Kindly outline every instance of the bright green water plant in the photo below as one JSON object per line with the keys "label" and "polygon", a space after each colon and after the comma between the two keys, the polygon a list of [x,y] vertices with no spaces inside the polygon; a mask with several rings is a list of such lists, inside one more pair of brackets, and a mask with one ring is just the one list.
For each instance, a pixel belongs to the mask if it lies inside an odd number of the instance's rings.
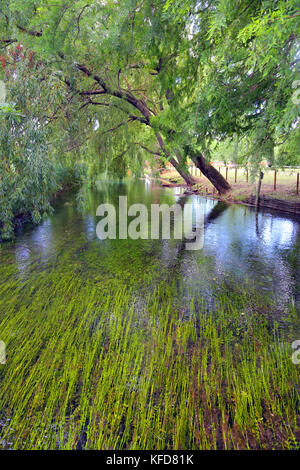
{"label": "bright green water plant", "polygon": [[36,270],[20,283],[13,265],[6,263],[5,277],[0,280],[0,323],[1,339],[7,344],[7,364],[0,367],[0,448],[29,449],[229,449],[276,448],[295,449],[299,447],[299,384],[300,368],[292,362],[289,335],[293,336],[297,316],[292,306],[283,331],[276,322],[267,321],[268,305],[245,291],[230,295],[220,292],[215,310],[211,311],[200,295],[192,297],[183,305],[175,282],[163,281],[144,297],[123,282],[96,284],[79,272],[65,271],[54,265],[43,271]]}

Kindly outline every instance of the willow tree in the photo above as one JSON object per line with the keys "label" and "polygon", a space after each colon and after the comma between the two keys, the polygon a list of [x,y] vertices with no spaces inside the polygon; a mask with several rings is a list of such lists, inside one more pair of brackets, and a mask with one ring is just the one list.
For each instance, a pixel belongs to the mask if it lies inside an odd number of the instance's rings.
{"label": "willow tree", "polygon": [[193,31],[191,45],[193,56],[203,65],[199,67],[197,75],[197,86],[198,94],[194,101],[181,116],[181,124],[191,130],[192,141],[195,146],[199,145],[209,153],[212,144],[239,140],[247,144],[241,161],[251,164],[254,171],[258,172],[260,161],[266,159],[273,164],[275,147],[279,153],[281,148],[293,148],[299,139],[299,92],[300,88],[299,73],[300,17],[299,2],[295,0],[251,0],[242,2],[236,0],[196,2],[197,7],[188,0],[167,0],[166,6],[180,22],[193,17]]}
{"label": "willow tree", "polygon": [[[69,116],[74,122],[80,118],[81,128],[77,129],[85,142],[87,128],[91,127],[91,115],[100,123],[102,135],[115,132],[124,144],[124,151],[133,153],[137,146],[170,161],[188,184],[194,183],[185,162],[189,156],[221,194],[231,187],[209,162],[210,141],[250,132],[259,145],[270,148],[275,129],[280,134],[279,126],[271,123],[275,115],[277,124],[284,106],[288,121],[289,107],[281,104],[289,101],[290,93],[283,86],[291,81],[290,64],[297,40],[296,22],[298,18],[295,0],[274,2],[256,0],[247,2],[206,0],[172,1],[163,2],[159,0],[85,1],[15,0],[3,6],[0,43],[5,47],[17,40],[34,50],[39,58],[54,67],[68,91]],[[112,145],[116,145],[116,139],[111,139]],[[109,128],[102,128],[109,121]],[[110,150],[106,149],[108,159]]]}
{"label": "willow tree", "polygon": [[[128,124],[134,122],[151,129],[153,138],[151,147],[164,158],[168,159],[189,185],[194,181],[188,171],[184,146],[187,137],[185,131],[177,126],[176,122],[168,111],[171,106],[177,106],[177,114],[181,113],[180,102],[184,94],[182,105],[186,106],[194,97],[195,93],[193,89],[198,65],[190,51],[190,39],[189,35],[190,19],[184,24],[177,22],[173,15],[164,10],[162,2],[146,0],[139,2],[134,0],[97,2],[91,1],[25,1],[14,0],[2,9],[1,41],[5,46],[11,42],[17,40],[33,49],[42,60],[50,60],[61,73],[61,78],[72,93],[81,97],[83,106],[98,106],[101,114],[100,108],[118,110],[119,120],[115,123],[116,131],[124,123]],[[221,193],[230,187],[222,176],[207,162],[201,160],[202,170]],[[190,90],[182,89],[183,75],[190,76]]]}
{"label": "willow tree", "polygon": [[5,78],[8,91],[5,95],[5,103],[0,104],[0,239],[6,239],[10,238],[17,221],[16,217],[22,220],[31,218],[34,223],[39,223],[43,215],[51,210],[50,201],[58,188],[55,172],[53,156],[49,150],[48,142],[51,137],[51,128],[45,125],[47,119],[45,115],[51,106],[52,87],[46,86],[46,82],[36,78],[41,72],[41,64],[35,63],[23,53],[22,45],[15,45],[6,56],[6,64],[1,63],[5,71]]}

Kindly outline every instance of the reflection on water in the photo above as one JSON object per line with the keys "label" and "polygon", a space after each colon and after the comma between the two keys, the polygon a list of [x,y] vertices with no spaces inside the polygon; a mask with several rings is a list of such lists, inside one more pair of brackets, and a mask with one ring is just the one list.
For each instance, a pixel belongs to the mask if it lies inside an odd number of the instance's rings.
{"label": "reflection on water", "polygon": [[[148,181],[132,180],[125,183],[110,183],[98,182],[97,188],[87,193],[87,207],[84,213],[77,211],[76,195],[68,195],[58,203],[54,214],[37,227],[28,230],[17,237],[15,241],[2,246],[0,252],[0,283],[5,282],[4,267],[6,263],[14,265],[21,281],[35,270],[55,269],[56,265],[63,264],[66,269],[77,270],[92,278],[116,278],[126,283],[136,277],[141,285],[151,278],[167,278],[174,275],[182,285],[198,292],[203,291],[204,295],[209,294],[211,285],[227,279],[238,284],[248,281],[260,290],[276,297],[277,304],[281,309],[292,299],[300,307],[300,228],[299,221],[287,215],[260,212],[257,217],[252,209],[239,205],[231,205],[196,196],[185,197],[179,188],[162,188]],[[143,203],[149,208],[152,203],[182,204],[195,203],[202,205],[205,217],[204,247],[197,251],[186,251],[183,242],[176,240],[98,240],[96,236],[96,225],[99,220],[96,216],[96,209],[100,203],[113,203],[117,208],[119,195],[128,195],[128,205],[135,203]]]}

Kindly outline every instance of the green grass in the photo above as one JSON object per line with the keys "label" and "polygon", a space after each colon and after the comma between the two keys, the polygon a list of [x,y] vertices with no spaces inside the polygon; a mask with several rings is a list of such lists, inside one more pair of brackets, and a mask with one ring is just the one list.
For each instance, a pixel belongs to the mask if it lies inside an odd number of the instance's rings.
{"label": "green grass", "polygon": [[[278,185],[288,185],[291,189],[296,188],[297,176],[297,172],[300,172],[300,169],[291,170],[285,169],[287,170],[277,170],[276,181]],[[262,181],[262,185],[267,184],[274,184],[274,169],[264,168],[263,167],[264,177]],[[246,171],[242,168],[238,168],[237,173],[237,183],[247,183]],[[228,181],[233,185],[235,181],[235,168],[228,168]],[[225,178],[226,174],[226,168],[221,166],[221,173]],[[248,178],[250,184],[251,183],[250,178],[250,170]],[[219,170],[218,166],[215,168]]]}
{"label": "green grass", "polygon": [[[277,170],[276,179],[278,185],[282,184],[291,186],[291,188],[296,188],[297,176],[297,172],[300,173],[300,169],[291,170],[285,169],[287,170]],[[269,184],[274,184],[274,170],[268,169],[264,169],[264,175],[263,182]]]}
{"label": "green grass", "polygon": [[97,285],[85,276],[59,269],[36,271],[20,284],[12,265],[6,264],[4,278],[0,280],[0,337],[7,345],[7,364],[0,367],[0,447],[19,449],[222,449],[275,448],[295,449],[299,447],[299,389],[300,367],[292,363],[290,346],[298,320],[293,306],[283,325],[270,320],[272,305],[257,294],[242,290],[228,294],[225,286],[220,288],[214,309],[209,308],[201,296],[191,298],[183,305],[181,292],[177,292],[175,283],[158,282],[154,290],[142,298],[135,286],[127,287],[121,283]]}
{"label": "green grass", "polygon": [[[277,170],[277,175],[276,177],[277,185],[288,185],[291,189],[296,188],[297,176],[297,172],[300,173],[300,169],[287,169],[283,170]],[[264,176],[262,184],[274,184],[274,169],[267,168],[263,168]],[[247,179],[246,170],[243,168],[237,168],[237,183],[247,183]],[[229,168],[228,166],[227,178],[231,185],[235,183],[235,168]],[[222,166],[215,165],[215,168],[226,178],[226,167]],[[190,171],[193,176],[201,176],[200,170],[193,166]],[[248,182],[251,183],[250,178],[250,172],[249,170]],[[253,182],[256,183],[256,181]]]}

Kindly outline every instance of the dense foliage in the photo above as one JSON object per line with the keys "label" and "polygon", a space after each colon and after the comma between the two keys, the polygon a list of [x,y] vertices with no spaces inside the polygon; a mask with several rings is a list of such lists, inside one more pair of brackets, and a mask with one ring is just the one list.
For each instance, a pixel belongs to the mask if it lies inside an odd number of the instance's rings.
{"label": "dense foliage", "polygon": [[[20,44],[15,48],[11,49],[6,57],[8,61],[5,68],[5,82],[8,92],[6,97],[10,102],[1,105],[0,120],[1,127],[0,142],[1,155],[0,164],[1,171],[0,184],[0,233],[2,238],[10,238],[14,226],[18,220],[30,219],[37,224],[45,214],[52,210],[50,202],[52,198],[63,185],[72,184],[81,179],[82,172],[75,161],[71,162],[63,152],[62,141],[59,131],[51,122],[49,115],[57,103],[59,90],[55,76],[43,63],[34,60],[32,53],[24,52]],[[47,79],[41,78],[41,74],[47,74]]]}
{"label": "dense foliage", "polygon": [[[220,154],[223,160],[229,159],[258,168],[262,158],[276,165],[299,164],[299,97],[299,11],[296,0],[262,1],[223,1],[133,0],[96,2],[89,0],[51,2],[47,0],[15,0],[2,3],[0,19],[0,41],[3,78],[7,85],[11,102],[15,103],[22,116],[6,111],[1,134],[2,167],[7,157],[13,166],[18,153],[26,191],[17,185],[24,196],[25,205],[5,202],[6,212],[0,216],[9,231],[12,212],[27,209],[38,219],[42,211],[47,209],[50,193],[56,192],[56,173],[51,166],[63,168],[85,163],[89,179],[95,179],[99,173],[123,177],[129,168],[138,176],[142,171],[145,159],[156,165],[168,159],[189,185],[193,180],[185,163],[189,156],[220,192],[228,191],[229,185],[208,163],[212,155]],[[24,61],[36,63],[34,70],[24,71]],[[13,74],[6,74],[13,59],[16,70]],[[30,172],[37,164],[39,168],[34,179]],[[11,147],[8,153],[7,131],[10,135]],[[27,99],[18,99],[24,88]],[[27,205],[28,192],[33,199]],[[23,135],[21,146],[16,140]],[[33,188],[42,188],[41,194]],[[20,61],[21,52],[26,59]]]}

